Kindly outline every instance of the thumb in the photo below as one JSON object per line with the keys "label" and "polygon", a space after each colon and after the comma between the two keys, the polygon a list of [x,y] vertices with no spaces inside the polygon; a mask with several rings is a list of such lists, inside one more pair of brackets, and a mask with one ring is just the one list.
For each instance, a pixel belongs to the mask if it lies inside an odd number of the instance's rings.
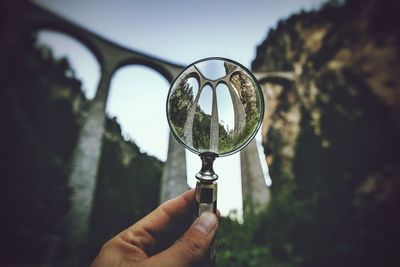
{"label": "thumb", "polygon": [[210,245],[216,233],[218,226],[218,220],[215,214],[208,212],[203,212],[193,223],[180,239],[175,242],[172,246],[158,254],[148,259],[145,266],[181,267],[186,267],[193,266],[193,264],[201,262],[203,258],[209,250]]}

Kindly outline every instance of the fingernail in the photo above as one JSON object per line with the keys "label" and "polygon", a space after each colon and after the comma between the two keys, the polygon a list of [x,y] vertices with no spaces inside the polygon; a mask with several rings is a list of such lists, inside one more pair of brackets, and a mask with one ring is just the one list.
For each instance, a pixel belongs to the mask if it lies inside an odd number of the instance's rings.
{"label": "fingernail", "polygon": [[218,222],[217,218],[215,215],[215,214],[208,212],[203,212],[200,217],[197,218],[192,225],[192,226],[205,234],[208,234],[212,232]]}

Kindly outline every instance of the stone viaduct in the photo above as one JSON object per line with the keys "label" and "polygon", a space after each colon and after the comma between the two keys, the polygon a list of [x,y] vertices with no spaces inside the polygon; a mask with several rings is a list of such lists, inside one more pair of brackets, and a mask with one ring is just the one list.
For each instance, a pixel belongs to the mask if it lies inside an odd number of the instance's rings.
{"label": "stone viaduct", "polygon": [[[69,185],[72,190],[71,208],[63,223],[69,228],[69,239],[78,249],[79,245],[75,242],[87,233],[91,209],[95,188],[99,161],[102,148],[102,139],[106,114],[105,109],[109,91],[110,82],[114,73],[120,68],[127,65],[136,64],[147,66],[160,74],[171,83],[184,67],[122,46],[112,42],[72,22],[62,18],[33,4],[29,4],[28,9],[25,13],[22,27],[24,31],[52,30],[67,34],[78,40],[94,54],[101,67],[101,76],[94,99],[91,102],[89,111],[81,130],[79,139],[73,155],[69,180]],[[253,140],[241,153],[241,162],[243,193],[243,199],[261,206],[265,206],[269,198],[269,191],[266,185],[255,141]],[[175,140],[171,134],[169,140],[168,156],[162,179],[160,200],[164,201],[177,195],[187,189],[185,159],[185,151]],[[281,80],[293,80],[293,74],[284,72],[275,72],[271,73],[255,73],[256,77],[262,82]]]}

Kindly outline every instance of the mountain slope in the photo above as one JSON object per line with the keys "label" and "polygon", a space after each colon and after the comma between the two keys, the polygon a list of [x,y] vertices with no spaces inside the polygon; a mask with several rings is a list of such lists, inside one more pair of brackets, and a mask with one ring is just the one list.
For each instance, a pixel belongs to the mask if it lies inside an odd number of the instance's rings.
{"label": "mountain slope", "polygon": [[264,147],[273,180],[271,205],[255,240],[260,244],[268,244],[274,257],[280,262],[296,266],[390,266],[399,261],[395,248],[400,235],[399,193],[400,189],[400,138],[400,94],[399,33],[398,24],[399,5],[393,1],[357,1],[348,1],[342,6],[328,5],[320,11],[304,12],[279,23],[276,29],[270,31],[267,38],[257,49],[257,55],[252,66],[254,71],[293,71],[295,75],[294,83],[263,84],[267,103],[267,115],[263,128]]}

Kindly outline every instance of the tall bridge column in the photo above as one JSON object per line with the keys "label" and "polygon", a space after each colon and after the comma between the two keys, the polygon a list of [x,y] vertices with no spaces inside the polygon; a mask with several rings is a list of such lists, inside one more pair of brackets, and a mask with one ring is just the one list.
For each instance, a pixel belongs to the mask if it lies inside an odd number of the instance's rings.
{"label": "tall bridge column", "polygon": [[160,203],[164,202],[175,197],[189,189],[187,182],[186,168],[185,149],[175,140],[174,136],[170,133],[169,141],[168,154],[168,158],[164,167],[164,171],[162,176],[160,194]]}
{"label": "tall bridge column", "polygon": [[[175,197],[189,189],[187,182],[186,165],[186,154],[185,150],[182,145],[178,143],[171,132],[169,135],[169,142],[168,149],[167,160],[165,164],[163,174],[161,179],[160,194],[160,203],[164,202]],[[169,71],[169,82],[172,83],[175,77],[177,77],[182,69],[182,68],[167,68]]]}
{"label": "tall bridge column", "polygon": [[257,147],[256,141],[252,140],[240,153],[241,162],[242,184],[243,208],[244,217],[260,212],[268,204],[270,197],[270,193],[269,189],[266,185]]}
{"label": "tall bridge column", "polygon": [[71,190],[70,209],[65,218],[65,227],[68,231],[68,235],[65,239],[74,259],[78,259],[88,237],[88,233],[90,217],[94,195],[102,146],[102,139],[104,131],[105,115],[105,109],[112,73],[112,69],[104,68],[100,80],[95,98],[91,102],[87,116],[81,128],[77,144],[75,148],[71,162],[70,174],[68,184]]}

